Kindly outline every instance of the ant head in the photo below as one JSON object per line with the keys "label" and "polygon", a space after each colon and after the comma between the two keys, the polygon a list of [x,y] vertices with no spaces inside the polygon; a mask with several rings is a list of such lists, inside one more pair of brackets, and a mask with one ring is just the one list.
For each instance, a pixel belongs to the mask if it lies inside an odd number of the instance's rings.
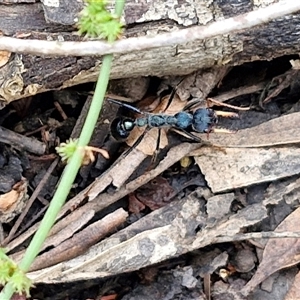
{"label": "ant head", "polygon": [[207,108],[200,108],[195,111],[193,117],[193,122],[192,126],[195,131],[198,132],[203,133],[207,133],[211,132],[213,127],[217,124],[218,120],[217,116],[214,111],[214,110]]}
{"label": "ant head", "polygon": [[135,124],[134,120],[127,118],[126,119],[122,118],[117,118],[113,120],[111,124],[111,133],[114,138],[118,141],[122,141],[126,139],[129,135],[132,130],[135,126]]}

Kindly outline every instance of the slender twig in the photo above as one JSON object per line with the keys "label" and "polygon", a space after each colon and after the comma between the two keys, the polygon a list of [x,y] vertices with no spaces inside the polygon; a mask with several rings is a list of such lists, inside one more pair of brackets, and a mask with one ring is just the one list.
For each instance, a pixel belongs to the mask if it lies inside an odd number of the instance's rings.
{"label": "slender twig", "polygon": [[275,232],[254,232],[237,234],[232,236],[229,235],[219,236],[216,238],[218,243],[222,243],[226,242],[237,241],[247,240],[254,239],[277,238],[300,238],[300,232],[296,232],[288,231],[279,232],[273,231]]}
{"label": "slender twig", "polygon": [[300,11],[300,2],[292,0],[285,0],[254,11],[223,20],[215,22],[205,26],[196,26],[163,34],[159,34],[152,37],[146,36],[147,37],[130,38],[118,41],[113,44],[99,41],[73,42],[46,41],[36,40],[23,40],[14,38],[0,36],[0,50],[7,50],[12,52],[33,54],[37,55],[70,56],[99,56],[107,54],[123,53],[128,53],[134,51],[163,47],[195,41],[214,37],[219,35],[232,33],[263,24],[277,18]]}

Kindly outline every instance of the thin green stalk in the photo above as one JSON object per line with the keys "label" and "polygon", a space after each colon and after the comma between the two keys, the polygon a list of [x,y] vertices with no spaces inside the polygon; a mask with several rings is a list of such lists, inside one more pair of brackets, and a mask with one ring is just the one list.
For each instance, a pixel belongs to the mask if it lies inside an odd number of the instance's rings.
{"label": "thin green stalk", "polygon": [[[68,163],[62,175],[62,177],[55,194],[45,215],[38,229],[25,253],[25,254],[19,266],[22,271],[26,272],[29,270],[30,266],[38,254],[46,238],[54,223],[56,218],[68,195],[82,162],[82,157],[83,155],[82,150],[89,142],[91,137],[101,110],[109,79],[113,56],[114,55],[104,55],[101,70],[97,82],[95,91],[91,105],[78,141],[78,146]],[[0,294],[0,300],[9,300],[14,292],[12,284],[8,282]],[[125,0],[117,0],[116,3],[115,12],[117,16],[121,16],[125,4]]]}
{"label": "thin green stalk", "polygon": [[69,193],[82,162],[83,154],[81,149],[89,143],[101,109],[108,82],[112,60],[112,55],[108,55],[103,58],[103,63],[96,87],[94,97],[92,102],[78,142],[78,146],[75,152],[71,158],[64,171],[62,177],[55,194],[39,228],[33,238],[19,266],[24,272],[27,272],[35,258],[37,256],[42,245],[53,225],[57,216]]}

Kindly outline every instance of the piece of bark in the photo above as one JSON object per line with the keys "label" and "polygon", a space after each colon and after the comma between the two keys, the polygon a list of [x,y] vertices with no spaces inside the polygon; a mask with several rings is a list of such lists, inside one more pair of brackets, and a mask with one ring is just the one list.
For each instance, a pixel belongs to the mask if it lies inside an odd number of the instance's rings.
{"label": "piece of bark", "polygon": [[214,193],[218,193],[264,182],[270,182],[300,173],[300,150],[295,147],[283,147],[279,148],[264,149],[258,148],[245,149],[239,148],[225,148],[225,153],[219,150],[212,148],[205,148],[198,150],[198,154],[202,151],[201,155],[194,158],[203,173],[208,184]]}
{"label": "piece of bark", "polygon": [[0,126],[0,142],[11,145],[13,147],[20,150],[24,150],[34,154],[40,155],[44,154],[46,149],[46,145],[36,139],[19,134]]}
{"label": "piece of bark", "polygon": [[[255,60],[267,60],[284,55],[298,54],[300,47],[298,41],[297,28],[300,18],[300,14],[296,14],[277,19],[252,29],[241,30],[238,34],[234,33],[180,45],[171,46],[160,49],[140,50],[121,55],[115,55],[111,75],[112,79],[118,78],[154,75],[159,76],[178,74],[187,74],[201,68],[208,68],[219,64],[236,65]],[[126,38],[136,36],[155,35],[162,32],[172,32],[189,25],[206,25],[213,21],[235,16],[255,10],[257,7],[249,3],[241,6],[237,0],[229,3],[225,1],[214,1],[210,6],[205,3],[184,1],[179,4],[170,6],[168,2],[162,1],[147,2],[130,0],[126,2],[124,19],[128,28],[125,33]],[[5,103],[48,90],[59,89],[90,81],[96,81],[101,63],[98,57],[60,57],[52,58],[23,54],[21,59],[25,69],[18,76],[19,92],[12,94],[5,90],[7,86],[7,81],[11,81],[9,72],[1,72],[0,81],[0,91],[1,99]],[[65,1],[60,1],[62,6],[56,9],[56,14],[49,15],[49,7],[43,7],[41,3],[32,3],[8,5],[0,4],[0,29],[6,36],[26,36],[30,39],[62,41],[79,41],[79,37],[69,32],[74,30],[74,23],[70,22],[79,10],[80,4],[76,5],[75,11],[68,11],[64,10]],[[56,22],[47,24],[46,19]]]}
{"label": "piece of bark", "polygon": [[[300,122],[300,112],[297,112],[281,116],[258,125],[254,127],[243,129],[233,134],[217,134],[211,133],[208,140],[214,145],[218,147],[243,148],[248,148],[267,147],[299,144],[300,140],[300,133],[298,129],[298,125]],[[198,135],[204,139],[205,139],[205,134]],[[255,119],[255,114],[252,118]],[[260,118],[258,114],[257,119]]]}
{"label": "piece of bark", "polygon": [[[48,236],[46,241],[41,248],[41,252],[45,250],[50,248],[57,247],[69,239],[77,232],[88,224],[94,216],[95,212],[91,210],[79,214],[73,213],[67,217],[72,217],[72,222],[66,218],[68,220],[62,220],[63,225],[65,221],[67,225],[63,226],[54,226]],[[20,261],[24,254],[26,250],[22,250],[18,252],[11,255],[12,258],[17,261]]]}
{"label": "piece of bark", "polygon": [[87,251],[90,247],[96,243],[105,236],[114,231],[126,221],[128,214],[124,209],[120,208],[119,209],[107,215],[99,221],[95,222],[84,229],[80,232],[75,234],[69,239],[65,241],[53,249],[47,252],[42,254],[36,258],[30,269],[32,271],[51,266],[56,264],[62,261],[71,259],[80,255]]}

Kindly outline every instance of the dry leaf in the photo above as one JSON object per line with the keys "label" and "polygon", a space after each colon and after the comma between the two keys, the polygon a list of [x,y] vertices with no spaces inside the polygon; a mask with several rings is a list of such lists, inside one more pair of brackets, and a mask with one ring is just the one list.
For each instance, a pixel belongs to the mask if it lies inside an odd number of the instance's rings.
{"label": "dry leaf", "polygon": [[300,173],[300,149],[293,147],[285,147],[264,149],[262,148],[245,149],[241,148],[226,148],[222,151],[213,147],[204,147],[193,152],[192,155],[198,155],[195,159],[205,177],[208,184],[214,193],[218,193],[259,183],[277,180],[286,177]]}
{"label": "dry leaf", "polygon": [[11,55],[11,52],[5,50],[1,50],[0,53],[0,68],[2,67],[8,62]]}
{"label": "dry leaf", "polygon": [[300,299],[300,272],[298,272],[298,273],[295,277],[294,281],[290,289],[286,295],[284,299],[285,300],[293,300]]}
{"label": "dry leaf", "polygon": [[[136,147],[137,149],[147,155],[152,155],[156,152],[154,151],[165,148],[168,144],[168,142],[167,133],[165,129],[161,129],[160,132],[160,139],[159,136],[159,129],[157,128],[152,128],[151,130],[146,133],[142,140]],[[130,140],[132,139],[128,139],[127,143],[133,145],[134,143]],[[140,130],[144,131],[143,128],[136,128],[133,130]],[[158,143],[158,137],[159,139],[159,146],[157,145]],[[139,135],[134,137],[139,138]]]}
{"label": "dry leaf", "polygon": [[[269,239],[265,247],[262,260],[256,272],[252,278],[243,289],[242,292],[244,295],[248,295],[259,284],[271,275],[277,271],[297,264],[300,262],[300,239],[294,238],[283,238],[281,239]],[[281,222],[281,224],[276,228],[275,232],[291,231],[289,232],[299,231],[300,223],[300,208],[298,208]]]}
{"label": "dry leaf", "polygon": [[27,200],[27,181],[24,179],[14,185],[12,190],[9,192],[0,196],[0,223],[6,223],[11,221],[16,215],[20,214],[25,205],[25,200]]}

